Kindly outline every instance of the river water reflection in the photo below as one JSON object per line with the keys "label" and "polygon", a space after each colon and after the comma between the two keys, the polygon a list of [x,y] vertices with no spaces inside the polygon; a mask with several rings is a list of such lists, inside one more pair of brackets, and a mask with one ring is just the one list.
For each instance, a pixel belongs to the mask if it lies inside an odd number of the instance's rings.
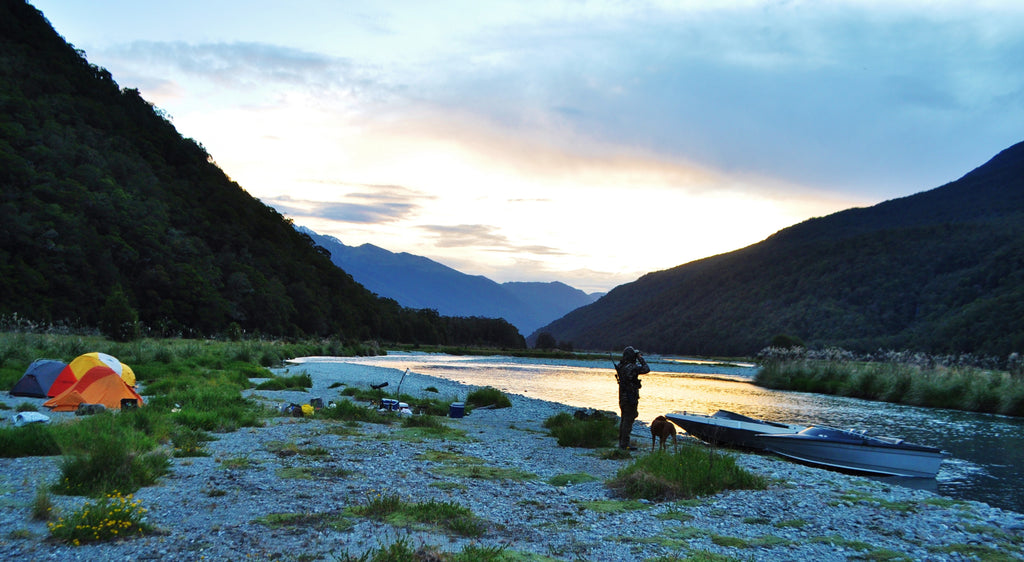
{"label": "river water reflection", "polygon": [[[897,436],[912,442],[940,447],[952,454],[934,480],[880,478],[896,484],[924,487],[953,498],[981,501],[1002,508],[1024,513],[1024,419],[913,407],[838,397],[764,389],[750,383],[757,367],[750,365],[727,365],[648,358],[653,372],[643,377],[638,419],[648,422],[659,414],[682,411],[709,413],[721,408],[763,419],[807,425],[817,424],[865,431],[869,434]],[[492,386],[506,392],[581,407],[618,411],[617,392],[612,365],[616,358],[605,361],[558,361],[514,358],[392,353],[385,357],[357,358],[307,358],[302,361],[356,363],[395,369],[428,375],[478,386]]]}

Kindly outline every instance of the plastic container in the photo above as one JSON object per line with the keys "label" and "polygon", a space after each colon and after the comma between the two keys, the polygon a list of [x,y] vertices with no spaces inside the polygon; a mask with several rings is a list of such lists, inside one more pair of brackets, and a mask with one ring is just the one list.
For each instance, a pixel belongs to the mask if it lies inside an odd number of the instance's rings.
{"label": "plastic container", "polygon": [[463,402],[453,402],[449,408],[449,418],[462,418],[465,413],[465,406]]}

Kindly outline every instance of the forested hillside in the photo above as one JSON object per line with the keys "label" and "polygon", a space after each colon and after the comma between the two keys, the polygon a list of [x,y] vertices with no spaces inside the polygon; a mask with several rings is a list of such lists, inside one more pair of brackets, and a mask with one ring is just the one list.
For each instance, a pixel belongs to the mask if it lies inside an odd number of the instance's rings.
{"label": "forested hillside", "polygon": [[328,256],[279,214],[251,196],[224,174],[198,142],[182,138],[171,123],[135,90],[118,86],[108,71],[88,63],[84,54],[66,43],[36,9],[21,0],[0,0],[0,314],[42,322],[98,326],[103,309],[114,299],[125,300],[144,328],[154,335],[215,334],[230,327],[270,335],[324,335],[425,343],[481,343],[516,347],[523,339],[509,323],[499,320],[444,318],[435,313],[407,310],[391,300],[378,298],[329,261]]}
{"label": "forested hillside", "polygon": [[618,287],[596,303],[575,311],[541,330],[580,349],[615,349],[628,344],[663,353],[714,355],[747,355],[768,346],[776,336],[785,335],[815,347],[832,346],[867,352],[885,349],[1006,356],[1024,350],[1024,146],[1023,142],[1009,148],[963,178],[936,189],[862,209],[853,209],[800,223],[750,247],[649,274],[632,283]]}

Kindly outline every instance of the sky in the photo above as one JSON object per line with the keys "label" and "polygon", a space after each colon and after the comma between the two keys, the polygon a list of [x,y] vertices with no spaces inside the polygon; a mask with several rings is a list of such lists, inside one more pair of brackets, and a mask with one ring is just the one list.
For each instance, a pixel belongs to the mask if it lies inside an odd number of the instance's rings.
{"label": "sky", "polygon": [[125,88],[136,88],[186,136],[202,144],[220,167],[245,190],[299,224],[355,247],[363,243],[431,258],[465,273],[505,281],[560,281],[588,292],[605,291],[649,273],[747,246],[806,219],[925,191],[958,178],[1024,138],[1024,3],[975,1],[537,1],[176,0],[172,1],[31,0],[60,34]]}

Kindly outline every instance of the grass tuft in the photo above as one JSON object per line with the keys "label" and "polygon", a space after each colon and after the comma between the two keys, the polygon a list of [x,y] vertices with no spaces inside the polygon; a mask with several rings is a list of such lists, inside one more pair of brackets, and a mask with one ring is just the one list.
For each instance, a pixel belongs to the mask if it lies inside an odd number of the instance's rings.
{"label": "grass tuft", "polygon": [[407,526],[419,524],[447,530],[461,536],[470,537],[481,537],[487,529],[484,523],[468,509],[453,502],[440,502],[432,500],[426,502],[408,503],[403,501],[395,494],[387,494],[378,492],[368,497],[364,504],[350,508],[355,515],[383,521],[399,526]]}
{"label": "grass tuft", "polygon": [[511,407],[511,401],[503,392],[493,387],[488,386],[473,391],[468,394],[466,400],[466,406],[481,407],[489,406],[495,408],[507,408]]}
{"label": "grass tuft", "polygon": [[714,449],[695,444],[686,444],[673,453],[662,451],[643,456],[618,472],[615,478],[606,484],[621,497],[659,501],[685,499],[714,494],[727,489],[763,489],[767,487],[766,480],[737,466],[734,457]]}

